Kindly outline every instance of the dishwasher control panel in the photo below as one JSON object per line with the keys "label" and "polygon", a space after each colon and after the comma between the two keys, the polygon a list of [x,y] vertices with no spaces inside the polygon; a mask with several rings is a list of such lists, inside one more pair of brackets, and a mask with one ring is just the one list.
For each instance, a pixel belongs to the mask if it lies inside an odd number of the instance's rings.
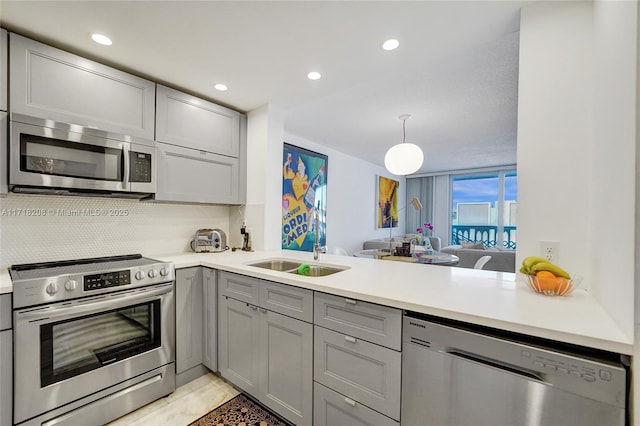
{"label": "dishwasher control panel", "polygon": [[529,349],[521,349],[521,357],[526,360],[531,360],[531,365],[533,369],[542,373],[556,373],[560,375],[564,374],[583,379],[587,382],[593,382],[597,380],[602,380],[607,382],[611,382],[613,377],[613,370],[599,366],[594,366],[592,362],[582,363],[578,360],[568,360],[564,354],[561,359],[556,359],[546,354],[542,355],[537,353],[537,351]]}

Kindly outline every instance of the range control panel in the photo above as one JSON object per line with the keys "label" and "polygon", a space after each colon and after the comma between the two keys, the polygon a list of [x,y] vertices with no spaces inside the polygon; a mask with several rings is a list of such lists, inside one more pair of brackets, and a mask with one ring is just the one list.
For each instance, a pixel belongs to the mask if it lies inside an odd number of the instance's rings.
{"label": "range control panel", "polygon": [[125,270],[123,271],[117,271],[92,275],[86,275],[84,278],[84,290],[87,291],[105,288],[131,284],[131,275],[129,270]]}

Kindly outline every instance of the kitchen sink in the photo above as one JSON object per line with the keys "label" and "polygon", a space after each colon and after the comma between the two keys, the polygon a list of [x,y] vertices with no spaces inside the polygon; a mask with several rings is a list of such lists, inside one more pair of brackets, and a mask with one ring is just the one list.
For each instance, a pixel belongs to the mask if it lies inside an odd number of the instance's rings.
{"label": "kitchen sink", "polygon": [[[300,265],[305,264],[305,262],[283,259],[268,259],[270,260],[265,260],[254,263],[246,264],[249,266],[257,267],[277,271],[298,274],[297,270]],[[314,264],[308,264],[310,268],[309,273],[304,275],[307,276],[320,277],[330,275],[349,269],[349,267]]]}
{"label": "kitchen sink", "polygon": [[252,266],[262,268],[278,271],[289,271],[296,270],[301,263],[300,262],[281,259],[276,259],[272,260],[268,260],[256,263],[248,264],[248,266]]}

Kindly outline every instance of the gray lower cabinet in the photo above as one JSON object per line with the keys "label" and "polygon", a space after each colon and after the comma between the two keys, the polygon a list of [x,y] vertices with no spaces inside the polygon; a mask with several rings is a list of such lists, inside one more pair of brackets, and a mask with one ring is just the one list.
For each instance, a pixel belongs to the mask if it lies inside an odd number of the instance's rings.
{"label": "gray lower cabinet", "polygon": [[99,131],[139,138],[141,143],[154,144],[155,96],[155,83],[104,65],[18,35],[14,33],[9,33],[9,68],[11,79],[9,98],[11,113],[82,126],[84,134]]}
{"label": "gray lower cabinet", "polygon": [[352,399],[341,394],[318,383],[314,384],[314,426],[335,426],[339,425],[358,426],[398,426],[401,424],[359,403]]}
{"label": "gray lower cabinet", "polygon": [[176,270],[175,298],[176,320],[176,370],[177,376],[199,366],[203,361],[203,296],[202,271],[200,266]]}
{"label": "gray lower cabinet", "polygon": [[203,325],[204,343],[202,356],[203,356],[202,362],[210,371],[218,371],[217,358],[217,289],[216,270],[204,267],[202,269],[203,299],[204,304],[203,309]]}
{"label": "gray lower cabinet", "polygon": [[[313,327],[311,323],[272,311],[256,304],[238,300],[228,296],[229,292],[258,301],[256,290],[262,297],[272,301],[282,312],[291,312],[305,317],[312,314],[299,310],[298,306],[311,306],[312,292],[308,290],[306,295],[301,294],[300,289],[234,274],[220,272],[219,280],[218,355],[220,373],[224,378],[253,396],[266,406],[294,424],[301,426],[311,426],[313,414]],[[287,289],[291,290],[291,294],[287,295]]]}
{"label": "gray lower cabinet", "polygon": [[0,425],[12,425],[13,401],[13,352],[12,315],[11,294],[8,293],[0,295]]}
{"label": "gray lower cabinet", "polygon": [[260,363],[259,346],[260,320],[257,306],[236,300],[220,294],[218,309],[218,355],[219,371],[221,376],[241,389],[256,397],[259,395],[259,375]]}
{"label": "gray lower cabinet", "polygon": [[161,85],[157,85],[156,102],[156,141],[233,157],[238,157],[240,152],[240,113],[207,101]]}
{"label": "gray lower cabinet", "polygon": [[259,348],[263,365],[260,371],[260,387],[259,400],[265,405],[296,425],[312,426],[313,398],[313,328],[311,324],[260,308],[260,344]]}
{"label": "gray lower cabinet", "polygon": [[180,147],[174,145],[158,142],[156,146],[157,150],[157,185],[155,199],[159,201],[223,204],[237,204],[241,202],[239,187],[240,162],[238,158],[214,154],[206,151]]}

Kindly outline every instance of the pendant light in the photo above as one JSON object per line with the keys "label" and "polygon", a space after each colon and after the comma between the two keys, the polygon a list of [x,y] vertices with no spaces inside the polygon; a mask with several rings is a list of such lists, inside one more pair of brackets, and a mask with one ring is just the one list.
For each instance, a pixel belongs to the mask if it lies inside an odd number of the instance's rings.
{"label": "pendant light", "polygon": [[422,165],[424,158],[422,150],[415,144],[405,142],[406,136],[406,131],[405,127],[406,121],[412,117],[409,114],[399,115],[399,119],[403,121],[403,142],[392,147],[386,153],[384,162],[387,170],[394,175],[407,175],[416,172]]}

